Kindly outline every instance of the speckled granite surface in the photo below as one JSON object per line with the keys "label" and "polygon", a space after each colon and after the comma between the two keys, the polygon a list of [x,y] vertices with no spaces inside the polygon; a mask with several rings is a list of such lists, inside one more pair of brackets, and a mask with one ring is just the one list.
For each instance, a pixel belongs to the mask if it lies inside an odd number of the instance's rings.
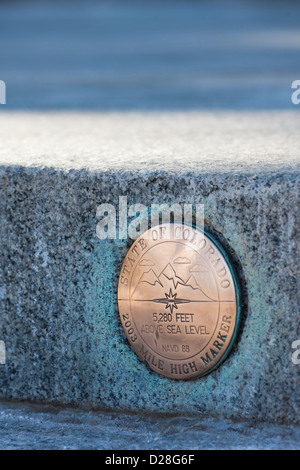
{"label": "speckled granite surface", "polygon": [[[0,401],[0,450],[7,450],[78,450],[219,450],[296,450],[300,448],[300,427],[293,425],[280,425],[250,421],[243,421],[184,415],[162,415],[108,411],[94,411],[24,403],[9,403]],[[194,458],[199,462],[201,457],[198,455]],[[105,453],[99,456],[105,461]]]}
{"label": "speckled granite surface", "polygon": [[6,165],[19,165],[27,167],[48,167],[68,170],[107,171],[115,170],[151,172],[155,170],[180,173],[193,172],[209,173],[213,171],[222,172],[258,172],[299,168],[299,110],[293,111],[267,111],[237,112],[232,111],[198,112],[193,111],[179,112],[48,112],[0,112],[0,163]]}
{"label": "speckled granite surface", "polygon": [[[299,323],[299,144],[296,113],[278,113],[169,114],[93,115],[1,114],[1,162],[0,339],[6,342],[6,365],[0,365],[0,397],[119,409],[172,412],[177,411],[280,422],[299,422],[299,366],[292,363],[292,342],[300,338]],[[140,362],[127,343],[119,319],[116,299],[119,270],[130,243],[125,241],[101,241],[96,236],[96,207],[103,202],[117,204],[119,195],[127,195],[129,204],[139,202],[148,205],[154,202],[204,203],[206,225],[229,252],[238,273],[243,293],[243,319],[236,345],[224,364],[207,377],[187,382],[174,382],[153,373]]]}

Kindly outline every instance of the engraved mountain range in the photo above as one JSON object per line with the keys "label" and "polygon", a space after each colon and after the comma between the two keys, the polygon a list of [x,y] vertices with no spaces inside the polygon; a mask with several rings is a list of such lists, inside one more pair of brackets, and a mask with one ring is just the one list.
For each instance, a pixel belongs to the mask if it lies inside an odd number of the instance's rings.
{"label": "engraved mountain range", "polygon": [[164,296],[171,291],[174,293],[176,292],[178,298],[191,299],[195,301],[206,301],[204,302],[215,301],[207,295],[198,283],[194,275],[192,274],[188,277],[187,282],[178,276],[175,270],[169,262],[158,276],[153,269],[144,272],[141,276],[133,293],[132,298],[135,300],[144,300],[146,295],[148,300],[154,299],[160,296]]}

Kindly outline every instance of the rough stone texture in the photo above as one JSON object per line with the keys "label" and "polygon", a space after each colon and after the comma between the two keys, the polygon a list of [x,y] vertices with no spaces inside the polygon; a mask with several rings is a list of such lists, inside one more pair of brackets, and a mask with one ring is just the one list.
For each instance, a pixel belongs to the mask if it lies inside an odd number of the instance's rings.
{"label": "rough stone texture", "polygon": [[[49,114],[2,114],[0,119],[1,139],[1,190],[0,339],[6,342],[7,363],[0,366],[0,397],[96,407],[167,412],[188,412],[280,422],[299,422],[299,366],[291,362],[292,342],[299,338],[299,146],[297,113],[260,113],[112,114]],[[98,203],[109,202],[117,206],[119,195],[128,195],[128,203],[205,203],[205,223],[228,251],[238,272],[243,294],[243,315],[241,329],[234,349],[224,364],[207,377],[187,382],[169,380],[150,371],[138,359],[127,342],[120,323],[116,299],[119,270],[131,241],[101,241],[96,236],[96,210]]]}
{"label": "rough stone texture", "polygon": [[55,112],[50,113],[38,112],[0,112],[0,162],[4,165],[16,165],[28,167],[47,167],[66,170],[109,171],[118,170],[119,174],[125,171],[141,172],[147,174],[154,171],[176,172],[177,175],[188,172],[211,173],[253,172],[257,173],[268,172],[278,169],[279,173],[291,169],[297,169],[299,164],[299,109],[293,111],[235,112],[226,111],[210,112],[196,112],[192,111],[172,113],[164,112],[93,113]]}
{"label": "rough stone texture", "polygon": [[[69,408],[65,409],[48,405],[42,405],[23,403],[12,403],[0,402],[0,450],[42,450],[46,449],[69,450],[158,450],[235,450],[284,450],[300,448],[300,428],[293,425],[279,425],[267,423],[259,423],[251,421],[244,422],[234,420],[182,415],[156,415],[101,411],[91,411]],[[112,453],[103,453],[97,458],[104,459]],[[199,464],[200,454],[194,457]]]}

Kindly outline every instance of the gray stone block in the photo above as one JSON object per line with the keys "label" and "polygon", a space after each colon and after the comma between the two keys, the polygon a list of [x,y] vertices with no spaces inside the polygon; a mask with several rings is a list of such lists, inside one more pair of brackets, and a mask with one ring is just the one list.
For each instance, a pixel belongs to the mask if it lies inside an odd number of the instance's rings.
{"label": "gray stone block", "polygon": [[[299,422],[299,366],[292,361],[292,343],[299,338],[299,144],[296,113],[208,113],[48,114],[4,113],[0,114],[1,160],[0,340],[6,345],[6,364],[0,366],[0,397],[5,398],[118,409],[194,413],[280,422]],[[128,203],[183,203],[204,204],[206,226],[227,250],[236,269],[242,288],[242,323],[235,346],[223,365],[206,377],[190,381],[173,381],[155,374],[141,363],[128,344],[119,319],[117,303],[117,284],[121,266],[131,240],[99,240],[96,235],[96,207],[105,201],[117,206],[120,194],[128,196]]]}
{"label": "gray stone block", "polygon": [[73,408],[58,407],[46,404],[0,402],[0,426],[1,430],[0,445],[0,450],[136,450],[197,450],[299,450],[300,432],[299,426],[291,425],[279,425],[271,423],[259,423],[247,420],[246,422],[205,416],[181,416],[165,414],[161,415],[96,410],[92,411]]}

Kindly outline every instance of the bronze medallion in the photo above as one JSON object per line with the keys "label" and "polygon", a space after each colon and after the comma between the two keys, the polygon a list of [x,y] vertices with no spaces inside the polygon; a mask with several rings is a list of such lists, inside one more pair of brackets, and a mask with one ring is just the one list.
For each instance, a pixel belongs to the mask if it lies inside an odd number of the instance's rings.
{"label": "bronze medallion", "polygon": [[211,236],[187,225],[177,224],[164,224],[152,228],[134,242],[127,254],[121,270],[118,289],[118,298],[120,317],[129,342],[140,359],[145,362],[156,372],[172,379],[188,379],[206,374],[211,371],[225,359],[236,336],[239,317],[239,291],[235,274],[226,255],[217,242],[212,240]]}

